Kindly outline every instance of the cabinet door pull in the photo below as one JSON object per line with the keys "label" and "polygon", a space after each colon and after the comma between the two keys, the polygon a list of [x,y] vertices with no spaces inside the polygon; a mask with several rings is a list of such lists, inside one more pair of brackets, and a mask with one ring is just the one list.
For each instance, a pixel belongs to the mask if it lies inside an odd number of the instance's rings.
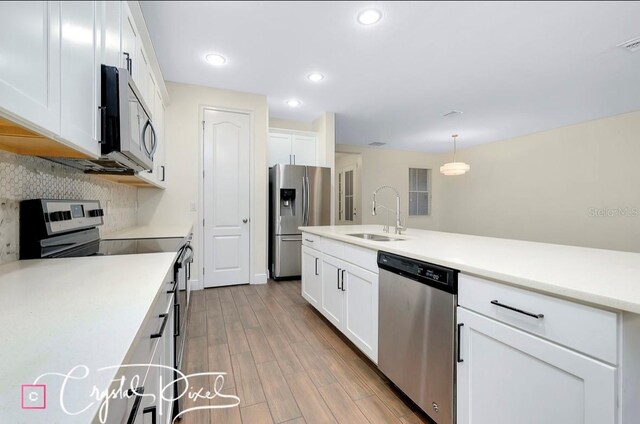
{"label": "cabinet door pull", "polygon": [[510,310],[536,319],[540,319],[544,318],[544,314],[537,314],[529,312],[510,306],[501,303],[497,300],[492,300],[490,303],[496,306]]}
{"label": "cabinet door pull", "polygon": [[462,358],[461,357],[461,329],[464,325],[463,323],[459,323],[457,326],[457,362],[460,363],[464,362]]}
{"label": "cabinet door pull", "polygon": [[318,266],[319,258],[315,258],[315,275],[317,276],[319,275],[318,270]]}
{"label": "cabinet door pull", "polygon": [[175,321],[174,336],[176,337],[180,336],[180,325],[181,327],[180,318],[180,309],[181,305],[179,303],[175,303],[177,304],[174,304],[174,323]]}
{"label": "cabinet door pull", "polygon": [[143,409],[143,415],[150,413],[152,414],[152,421],[151,419],[152,424],[156,424],[156,406],[150,406]]}
{"label": "cabinet door pull", "polygon": [[313,243],[315,241],[307,238],[306,239],[305,237],[305,241],[309,243]]}
{"label": "cabinet door pull", "polygon": [[163,320],[161,326],[161,327],[158,333],[152,333],[150,337],[151,339],[158,338],[162,337],[168,320],[169,315],[165,313],[164,314],[160,314],[159,317],[164,319]]}
{"label": "cabinet door pull", "polygon": [[341,290],[343,291],[347,291],[344,288],[344,275],[346,270],[342,269],[344,270],[341,270]]}
{"label": "cabinet door pull", "polygon": [[341,269],[338,268],[337,271],[337,287],[339,291],[341,289],[340,284],[340,275]]}
{"label": "cabinet door pull", "polygon": [[161,165],[162,173],[161,181],[164,182],[165,180],[165,166],[163,165]]}
{"label": "cabinet door pull", "polygon": [[127,420],[127,424],[135,424],[136,418],[144,392],[144,387],[141,386],[134,389],[129,389],[126,395],[130,397],[135,395],[135,399],[129,415]]}

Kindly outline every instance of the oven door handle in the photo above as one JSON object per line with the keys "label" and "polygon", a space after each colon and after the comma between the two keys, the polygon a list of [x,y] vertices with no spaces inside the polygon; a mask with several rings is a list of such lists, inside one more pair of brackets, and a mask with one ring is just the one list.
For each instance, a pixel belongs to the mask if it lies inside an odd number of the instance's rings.
{"label": "oven door handle", "polygon": [[134,389],[130,389],[127,393],[128,397],[135,395],[136,397],[127,420],[127,424],[134,424],[136,420],[138,412],[144,393],[144,387],[142,386]]}
{"label": "oven door handle", "polygon": [[150,338],[153,339],[162,337],[168,320],[169,314],[163,313],[165,314],[160,314],[159,317],[164,319],[163,320],[161,326],[158,332],[156,333],[151,334]]}

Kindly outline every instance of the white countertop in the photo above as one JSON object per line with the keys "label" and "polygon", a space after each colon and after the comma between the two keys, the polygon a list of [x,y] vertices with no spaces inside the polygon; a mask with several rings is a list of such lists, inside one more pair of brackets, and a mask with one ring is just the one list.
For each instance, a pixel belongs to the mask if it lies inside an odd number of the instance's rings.
{"label": "white countertop", "polygon": [[346,234],[369,232],[387,235],[381,231],[381,226],[345,226],[301,227],[302,231],[372,249],[385,251],[457,269],[463,272],[546,293],[618,310],[640,313],[640,253],[634,253],[485,237],[412,229],[400,236],[389,236],[405,238],[401,241],[377,242],[353,237]]}
{"label": "white countertop", "polygon": [[[126,356],[176,256],[176,252],[132,255],[50,259],[19,261],[0,266],[0,377],[0,422],[25,423],[91,422],[101,403],[90,398],[92,386],[106,391]],[[47,385],[47,408],[43,410],[21,410],[21,384],[33,384],[38,375],[55,372],[65,374],[78,365],[86,365],[91,372],[86,379],[69,382],[65,391],[64,401],[68,411],[77,411],[91,405],[86,411],[75,417],[67,415],[60,406],[60,388],[63,379],[58,376],[42,377],[39,382]],[[107,371],[98,372],[101,367],[117,366]]]}
{"label": "white countertop", "polygon": [[183,238],[192,233],[192,225],[190,224],[176,225],[150,225],[131,227],[101,236],[102,239],[132,239],[155,238]]}

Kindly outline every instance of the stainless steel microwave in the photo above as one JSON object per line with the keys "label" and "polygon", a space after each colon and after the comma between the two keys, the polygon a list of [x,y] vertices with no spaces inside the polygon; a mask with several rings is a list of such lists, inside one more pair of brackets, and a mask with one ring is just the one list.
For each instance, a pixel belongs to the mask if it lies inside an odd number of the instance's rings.
{"label": "stainless steel microwave", "polygon": [[102,137],[101,151],[103,159],[109,159],[136,172],[153,169],[153,159],[157,146],[157,138],[155,129],[153,125],[151,111],[145,103],[140,93],[127,69],[101,65],[101,126]]}

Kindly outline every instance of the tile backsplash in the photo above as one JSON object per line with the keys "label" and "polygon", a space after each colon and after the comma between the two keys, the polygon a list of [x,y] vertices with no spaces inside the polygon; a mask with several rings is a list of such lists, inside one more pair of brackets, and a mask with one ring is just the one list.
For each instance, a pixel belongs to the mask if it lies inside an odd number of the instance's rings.
{"label": "tile backsplash", "polygon": [[0,151],[0,264],[19,260],[19,201],[26,199],[39,198],[99,200],[105,212],[104,225],[99,229],[102,235],[137,224],[137,188],[114,183],[94,176],[87,175],[80,171],[36,157],[18,155]]}

